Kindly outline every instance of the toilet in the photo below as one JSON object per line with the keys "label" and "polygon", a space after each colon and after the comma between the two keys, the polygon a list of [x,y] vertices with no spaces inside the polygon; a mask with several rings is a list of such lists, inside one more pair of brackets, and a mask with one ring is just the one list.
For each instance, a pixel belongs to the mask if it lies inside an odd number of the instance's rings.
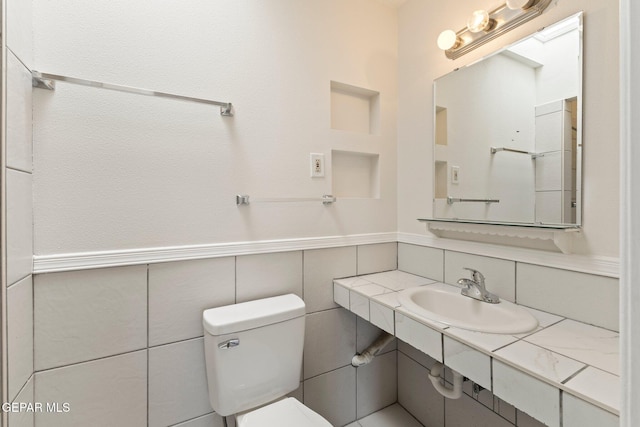
{"label": "toilet", "polygon": [[237,427],[332,427],[328,421],[293,398],[285,398],[286,394],[299,388],[305,329],[305,303],[295,294],[289,294],[204,310],[203,316],[206,369],[210,402],[215,412],[222,416],[235,415]]}

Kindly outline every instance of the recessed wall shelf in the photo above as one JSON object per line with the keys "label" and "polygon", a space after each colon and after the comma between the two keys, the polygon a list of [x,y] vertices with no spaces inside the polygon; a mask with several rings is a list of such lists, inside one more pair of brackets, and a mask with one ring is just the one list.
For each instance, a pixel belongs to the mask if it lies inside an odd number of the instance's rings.
{"label": "recessed wall shelf", "polygon": [[418,221],[427,223],[427,229],[441,238],[443,232],[456,232],[489,235],[531,239],[550,240],[561,252],[566,254],[571,253],[573,234],[582,231],[579,226],[568,224],[539,224],[517,223],[500,223],[484,222],[469,220],[460,220],[429,218],[419,218]]}
{"label": "recessed wall shelf", "polygon": [[347,131],[376,135],[380,133],[380,115],[379,92],[339,82],[330,81],[331,109],[331,129]]}
{"label": "recessed wall shelf", "polygon": [[350,198],[376,198],[380,197],[379,184],[379,154],[336,150],[332,150],[331,154],[332,160],[332,194],[337,197]]}

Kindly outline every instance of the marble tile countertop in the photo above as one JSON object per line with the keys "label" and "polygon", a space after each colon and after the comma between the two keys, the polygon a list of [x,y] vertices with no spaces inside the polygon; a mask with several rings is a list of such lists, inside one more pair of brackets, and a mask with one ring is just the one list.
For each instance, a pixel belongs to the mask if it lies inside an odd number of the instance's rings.
{"label": "marble tile countertop", "polygon": [[[534,331],[517,335],[480,333],[457,328],[424,318],[409,311],[401,305],[398,299],[399,292],[405,289],[418,286],[433,286],[453,289],[460,288],[397,270],[334,280],[334,298],[335,302],[384,330],[402,338],[396,330],[398,323],[408,318],[442,335],[443,348],[428,351],[422,350],[437,360],[446,359],[447,337],[488,357],[489,364],[501,363],[562,391],[594,405],[614,415],[619,415],[620,399],[619,333],[522,306],[538,319],[539,325]],[[488,368],[489,388],[491,387],[491,368]],[[415,347],[421,347],[411,342],[407,342]],[[422,336],[416,332],[416,339]]]}

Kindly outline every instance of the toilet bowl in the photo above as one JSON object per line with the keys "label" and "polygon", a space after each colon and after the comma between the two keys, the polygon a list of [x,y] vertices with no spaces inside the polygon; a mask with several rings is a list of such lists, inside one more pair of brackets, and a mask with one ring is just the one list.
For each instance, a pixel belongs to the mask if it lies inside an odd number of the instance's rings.
{"label": "toilet bowl", "polygon": [[257,409],[236,415],[236,427],[333,427],[328,421],[318,414],[298,401],[297,399],[289,397]]}
{"label": "toilet bowl", "polygon": [[235,415],[238,427],[332,427],[328,421],[295,399],[283,397],[299,387],[304,340],[305,304],[299,297],[293,294],[280,296],[209,309],[203,312],[206,369],[210,402],[213,409],[221,416]]}

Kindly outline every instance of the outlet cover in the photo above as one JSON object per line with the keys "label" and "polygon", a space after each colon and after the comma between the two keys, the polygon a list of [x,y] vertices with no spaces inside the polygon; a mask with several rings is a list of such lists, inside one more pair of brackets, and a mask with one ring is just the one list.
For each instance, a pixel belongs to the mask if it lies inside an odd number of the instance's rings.
{"label": "outlet cover", "polygon": [[310,153],[310,175],[312,178],[321,177],[325,177],[325,158],[323,153]]}

